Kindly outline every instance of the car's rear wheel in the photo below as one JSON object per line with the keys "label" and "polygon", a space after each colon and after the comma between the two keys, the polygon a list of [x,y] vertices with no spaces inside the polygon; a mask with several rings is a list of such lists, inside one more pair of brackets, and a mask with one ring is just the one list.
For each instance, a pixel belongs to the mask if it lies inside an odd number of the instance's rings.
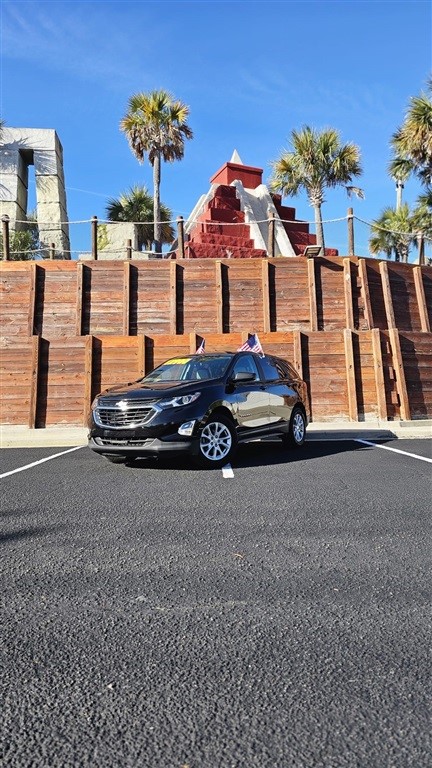
{"label": "car's rear wheel", "polygon": [[300,408],[295,408],[291,417],[288,433],[282,437],[284,447],[291,448],[301,447],[304,444],[306,436],[306,420],[303,412]]}
{"label": "car's rear wheel", "polygon": [[217,468],[223,466],[228,463],[233,457],[237,447],[237,438],[234,425],[229,419],[222,415],[217,414],[209,419],[202,430],[199,438],[198,453],[195,457],[195,461],[199,466],[207,468]]}

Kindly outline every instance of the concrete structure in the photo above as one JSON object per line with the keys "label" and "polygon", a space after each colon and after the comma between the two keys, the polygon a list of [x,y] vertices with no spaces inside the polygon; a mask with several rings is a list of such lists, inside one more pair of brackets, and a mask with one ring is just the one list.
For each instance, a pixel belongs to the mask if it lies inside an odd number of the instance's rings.
{"label": "concrete structure", "polygon": [[36,189],[36,215],[42,247],[48,249],[53,242],[55,246],[56,258],[70,258],[70,246],[63,163],[63,149],[55,130],[50,129],[4,128],[0,150],[0,214],[9,216],[11,232],[24,228],[28,212],[28,202],[29,166],[34,165]]}
{"label": "concrete structure", "polygon": [[[262,180],[263,169],[244,165],[235,149],[231,160],[223,165],[211,178],[209,191],[200,197],[185,224],[186,248],[186,258],[262,258],[268,256],[269,234],[269,219],[272,218],[274,223],[274,249],[273,256],[294,257],[303,254],[306,246],[316,245],[316,236],[310,233],[308,223],[295,219],[295,208],[282,205],[280,195],[272,194]],[[326,255],[331,256],[339,255],[336,249],[326,249]]]}

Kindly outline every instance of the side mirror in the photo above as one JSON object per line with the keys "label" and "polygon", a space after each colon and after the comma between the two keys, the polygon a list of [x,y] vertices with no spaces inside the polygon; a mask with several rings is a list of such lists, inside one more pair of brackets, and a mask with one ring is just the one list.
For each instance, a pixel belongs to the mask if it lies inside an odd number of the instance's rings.
{"label": "side mirror", "polygon": [[237,371],[231,378],[231,382],[237,383],[250,382],[256,380],[256,374],[252,372],[248,371]]}

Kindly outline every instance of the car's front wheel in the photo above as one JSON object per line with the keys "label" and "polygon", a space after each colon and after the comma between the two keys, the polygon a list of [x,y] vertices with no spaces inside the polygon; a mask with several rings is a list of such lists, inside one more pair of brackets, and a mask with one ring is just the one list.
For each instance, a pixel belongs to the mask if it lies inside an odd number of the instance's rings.
{"label": "car's front wheel", "polygon": [[291,418],[288,433],[283,438],[283,446],[289,448],[294,448],[302,446],[304,444],[306,436],[306,420],[303,411],[297,408],[293,412]]}
{"label": "car's front wheel", "polygon": [[237,448],[237,438],[234,425],[229,419],[222,415],[216,415],[209,418],[202,430],[199,438],[198,453],[195,457],[195,461],[199,466],[207,468],[218,468],[230,462]]}

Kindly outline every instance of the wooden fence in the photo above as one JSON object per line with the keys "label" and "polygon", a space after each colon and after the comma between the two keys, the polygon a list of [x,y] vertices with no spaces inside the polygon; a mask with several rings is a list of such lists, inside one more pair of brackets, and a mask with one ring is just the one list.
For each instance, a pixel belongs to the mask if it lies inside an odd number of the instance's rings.
{"label": "wooden fence", "polygon": [[99,391],[114,383],[133,381],[173,354],[194,352],[202,335],[206,337],[206,350],[235,350],[250,332],[258,332],[265,351],[290,358],[308,384],[313,419],[321,421],[428,418],[432,416],[432,268],[353,258],[297,258],[273,259],[116,262],[4,262],[0,265],[1,311],[1,349],[0,372],[1,422],[41,427],[57,424],[85,424],[91,400]]}

